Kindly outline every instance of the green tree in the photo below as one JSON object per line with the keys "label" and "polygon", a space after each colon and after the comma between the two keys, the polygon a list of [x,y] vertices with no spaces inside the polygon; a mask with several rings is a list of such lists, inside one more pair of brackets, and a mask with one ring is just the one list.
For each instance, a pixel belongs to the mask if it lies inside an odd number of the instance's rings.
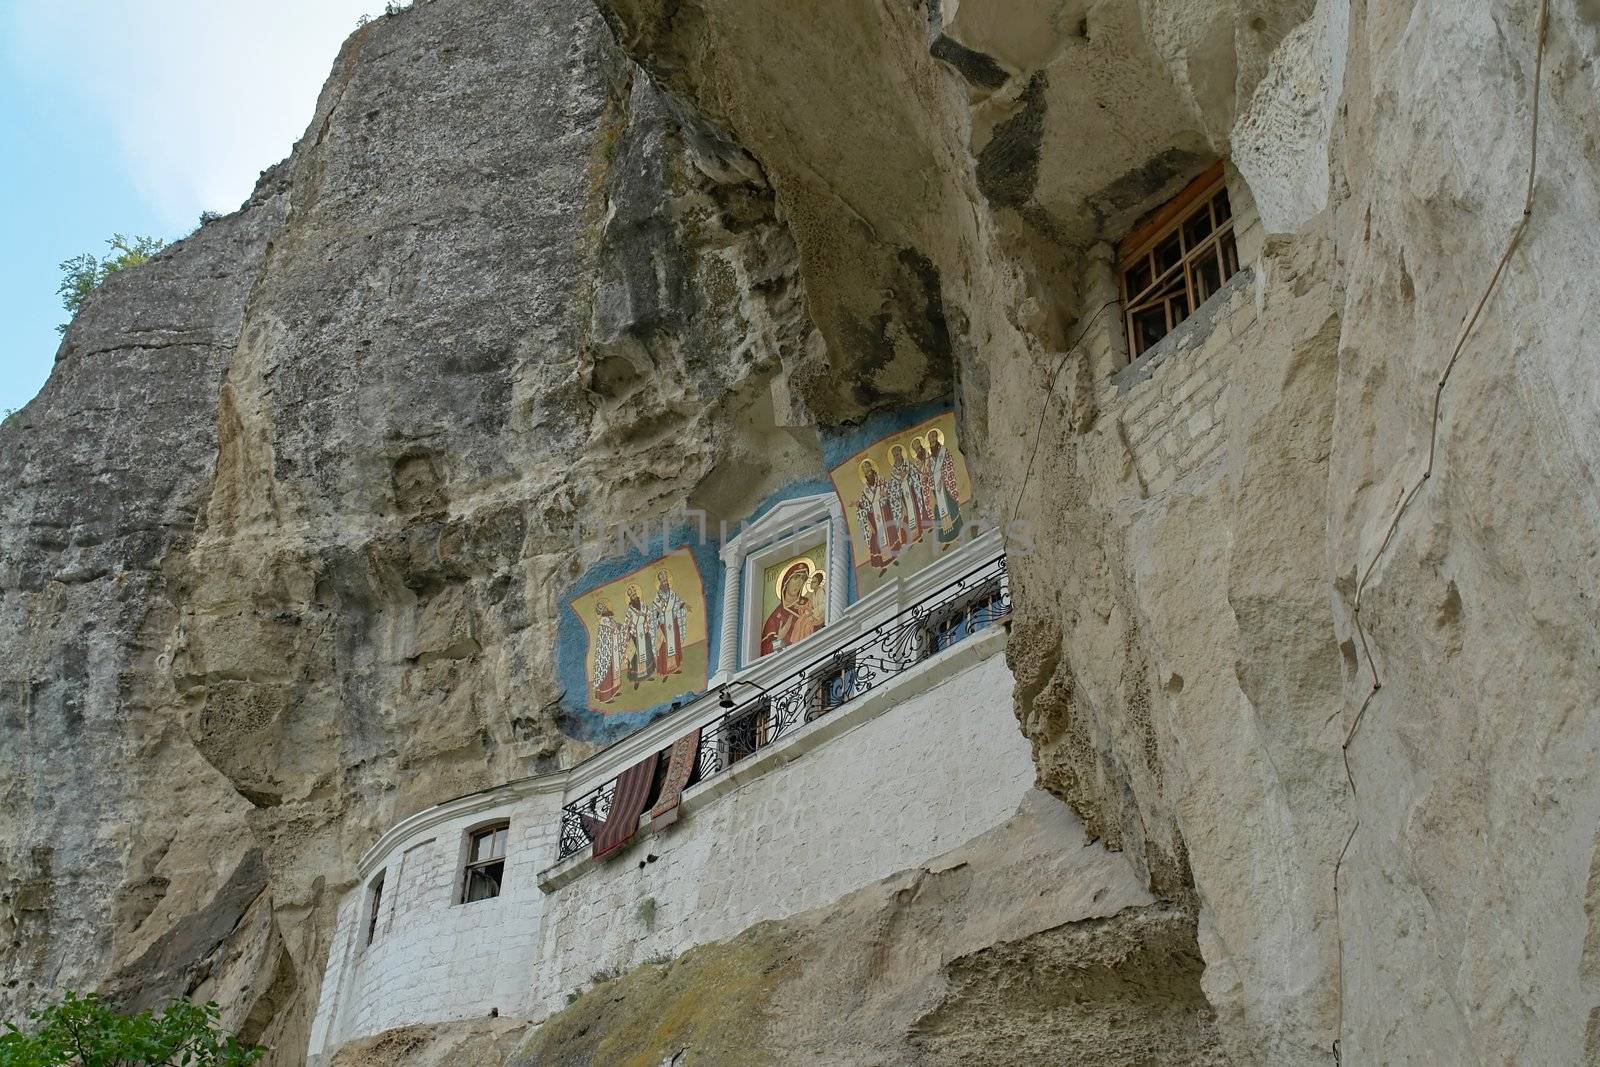
{"label": "green tree", "polygon": [[[166,247],[166,243],[151,236],[137,236],[130,239],[119,233],[107,241],[109,253],[102,259],[88,253],[73,257],[60,263],[58,268],[64,273],[57,290],[63,305],[69,314],[69,319],[77,314],[89,294],[113,272],[146,262]],[[68,324],[58,326],[58,332],[65,332]]]}
{"label": "green tree", "polygon": [[264,1047],[243,1045],[219,1026],[220,1011],[214,1002],[201,1006],[182,1000],[175,1001],[158,1014],[148,1010],[132,1015],[118,1015],[95,994],[80,996],[69,991],[61,1002],[31,1014],[26,1031],[8,1022],[0,1034],[0,1067],[248,1067],[266,1053]]}

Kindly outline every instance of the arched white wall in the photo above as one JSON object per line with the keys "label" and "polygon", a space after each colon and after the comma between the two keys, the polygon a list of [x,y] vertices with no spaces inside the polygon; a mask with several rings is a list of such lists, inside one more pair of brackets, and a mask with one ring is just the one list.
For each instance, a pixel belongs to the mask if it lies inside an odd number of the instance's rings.
{"label": "arched white wall", "polygon": [[[656,833],[647,820],[630,846],[598,863],[586,851],[557,862],[561,806],[615,772],[613,751],[582,766],[452,801],[412,816],[384,834],[361,863],[357,884],[341,905],[309,1049],[314,1059],[349,1040],[399,1026],[498,1014],[539,1019],[563,1006],[568,994],[598,973],[612,973],[820,905],[889,874],[929,861],[1006,821],[1034,782],[1034,766],[1007,697],[1014,686],[1003,655],[1005,633],[998,625],[949,648],[685,792],[678,821]],[[497,899],[456,904],[465,835],[497,817],[510,820],[504,890]],[[365,943],[369,887],[380,869],[385,885],[374,941]],[[682,727],[669,723],[643,731],[645,752]],[[885,592],[883,610],[893,616],[897,597]]]}

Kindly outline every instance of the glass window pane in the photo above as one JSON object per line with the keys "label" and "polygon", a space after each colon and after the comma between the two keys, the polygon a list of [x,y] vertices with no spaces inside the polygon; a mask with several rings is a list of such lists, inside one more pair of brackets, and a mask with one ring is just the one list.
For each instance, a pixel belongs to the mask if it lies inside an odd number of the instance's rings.
{"label": "glass window pane", "polygon": [[504,862],[495,862],[472,868],[469,872],[464,900],[470,902],[496,897],[500,894],[504,868]]}
{"label": "glass window pane", "polygon": [[474,833],[470,859],[471,862],[479,862],[504,857],[509,828],[503,827],[494,827]]}
{"label": "glass window pane", "polygon": [[1212,223],[1207,205],[1202,203],[1197,213],[1183,224],[1184,246],[1186,250],[1192,250],[1202,243],[1212,231]]}
{"label": "glass window pane", "polygon": [[1149,285],[1152,279],[1149,256],[1140,257],[1139,262],[1125,272],[1125,282],[1128,299],[1133,299],[1143,292]]}
{"label": "glass window pane", "polygon": [[1196,301],[1201,302],[1206,300],[1220,288],[1222,281],[1220,265],[1216,254],[1208,254],[1193,264],[1193,271]]}
{"label": "glass window pane", "polygon": [[1219,223],[1231,219],[1231,206],[1226,188],[1218,192],[1211,202]]}
{"label": "glass window pane", "polygon": [[1146,349],[1160,340],[1167,332],[1166,314],[1164,308],[1160,305],[1134,313],[1133,317],[1134,341],[1136,354],[1142,354]]}
{"label": "glass window pane", "polygon": [[1163,272],[1179,263],[1182,258],[1182,250],[1179,235],[1175,232],[1155,248],[1155,257],[1157,265],[1157,270]]}
{"label": "glass window pane", "polygon": [[1233,275],[1239,268],[1236,246],[1232,234],[1223,234],[1220,242],[1223,262],[1223,279],[1225,280]]}
{"label": "glass window pane", "polygon": [[1172,310],[1172,324],[1175,326],[1187,318],[1191,310],[1186,296],[1179,295],[1172,298],[1169,303]]}

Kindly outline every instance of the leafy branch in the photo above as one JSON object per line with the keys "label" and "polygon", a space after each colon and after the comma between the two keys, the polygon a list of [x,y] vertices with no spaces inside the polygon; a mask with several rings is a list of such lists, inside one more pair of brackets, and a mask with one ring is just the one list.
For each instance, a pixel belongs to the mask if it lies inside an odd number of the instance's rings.
{"label": "leafy branch", "polygon": [[[58,268],[64,273],[57,291],[70,318],[76,315],[91,292],[108,277],[117,271],[145,263],[166,247],[166,242],[150,236],[137,236],[130,239],[119,233],[107,241],[108,253],[103,259],[87,252],[61,262]],[[64,323],[56,328],[64,334],[68,324]]]}
{"label": "leafy branch", "polygon": [[132,1015],[118,1015],[95,994],[79,995],[68,991],[61,1002],[30,1014],[27,1030],[8,1022],[0,1032],[0,1067],[250,1067],[266,1053],[265,1047],[244,1044],[220,1027],[220,1010],[215,1003],[198,1005],[182,1000],[174,1001],[158,1014],[148,1010]]}

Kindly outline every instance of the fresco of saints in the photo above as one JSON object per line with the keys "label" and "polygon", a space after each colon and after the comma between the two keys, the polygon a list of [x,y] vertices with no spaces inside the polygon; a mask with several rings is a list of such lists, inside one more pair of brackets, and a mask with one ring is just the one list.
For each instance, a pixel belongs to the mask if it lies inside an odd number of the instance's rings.
{"label": "fresco of saints", "polygon": [[625,638],[623,628],[606,601],[600,599],[595,606],[596,615],[593,681],[595,698],[602,703],[608,703],[615,699],[622,687],[623,657]]}
{"label": "fresco of saints", "polygon": [[909,544],[920,540],[928,521],[922,510],[923,505],[920,473],[907,461],[903,445],[895,444],[891,449],[891,464],[889,476],[892,511],[896,521],[903,533],[903,543]]}
{"label": "fresco of saints", "polygon": [[638,585],[629,585],[626,590],[628,605],[626,614],[628,639],[631,647],[627,670],[628,677],[636,690],[641,682],[655,677],[653,606],[643,604]]}
{"label": "fresco of saints", "polygon": [[933,486],[935,520],[937,524],[937,535],[940,542],[947,545],[959,536],[961,518],[958,498],[955,461],[952,455],[944,446],[942,433],[936,429],[930,429],[927,434],[930,454],[930,473]]}
{"label": "fresco of saints", "polygon": [[823,628],[825,621],[825,609],[821,593],[824,577],[820,570],[814,570],[809,560],[800,560],[785,570],[779,578],[778,588],[779,602],[764,622],[760,642],[760,655],[764,656],[791,646]]}
{"label": "fresco of saints", "polygon": [[870,460],[862,460],[860,467],[862,490],[856,504],[857,519],[861,530],[867,541],[868,553],[871,565],[880,568],[887,568],[900,546],[898,532],[895,528],[888,485],[879,478],[876,465]]}
{"label": "fresco of saints", "polygon": [[933,526],[935,508],[934,491],[932,473],[932,463],[926,442],[922,437],[914,437],[912,441],[913,465],[917,472],[921,495],[921,510],[924,526],[929,527]]}
{"label": "fresco of saints", "polygon": [[684,648],[684,637],[687,627],[688,607],[682,598],[671,589],[669,573],[665,570],[657,572],[658,592],[651,611],[655,638],[656,674],[663,677],[681,672]]}

